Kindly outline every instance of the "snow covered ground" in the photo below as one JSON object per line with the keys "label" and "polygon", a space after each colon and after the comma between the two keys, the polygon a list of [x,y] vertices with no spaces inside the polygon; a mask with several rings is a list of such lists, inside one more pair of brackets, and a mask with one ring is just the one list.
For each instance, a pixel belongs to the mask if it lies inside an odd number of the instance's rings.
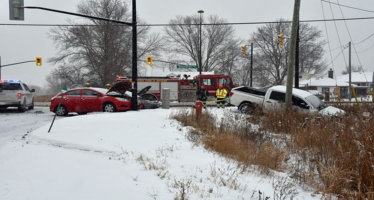
{"label": "snow covered ground", "polygon": [[[77,200],[88,199],[92,200],[141,199],[190,199],[260,199],[267,197],[278,200],[280,195],[285,195],[286,186],[293,185],[292,190],[288,189],[289,193],[295,194],[295,199],[320,199],[320,195],[314,196],[312,192],[304,190],[298,186],[284,173],[275,172],[270,176],[259,175],[254,169],[241,167],[236,163],[189,141],[186,137],[189,128],[180,126],[178,122],[170,119],[170,113],[176,113],[180,108],[167,109],[143,110],[137,112],[107,113],[95,113],[81,116],[63,117],[56,120],[51,132],[47,132],[51,121],[34,122],[41,127],[29,133],[23,129],[19,129],[16,138],[0,144],[0,199],[9,200]],[[213,108],[209,108],[210,112],[219,113],[223,111]],[[12,127],[12,120],[6,126]],[[52,119],[50,112],[47,118]]]}

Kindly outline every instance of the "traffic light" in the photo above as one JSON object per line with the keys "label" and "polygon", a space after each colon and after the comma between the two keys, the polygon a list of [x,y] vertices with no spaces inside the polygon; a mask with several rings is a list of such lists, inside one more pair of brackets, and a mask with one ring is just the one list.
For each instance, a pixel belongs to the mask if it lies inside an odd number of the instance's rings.
{"label": "traffic light", "polygon": [[24,20],[24,7],[23,9],[24,4],[24,0],[9,0],[9,19],[12,20]]}
{"label": "traffic light", "polygon": [[247,55],[246,45],[245,45],[243,46],[242,47],[242,55],[245,55],[243,56]]}
{"label": "traffic light", "polygon": [[147,56],[146,57],[146,64],[150,66],[153,64],[153,56],[149,55]]}
{"label": "traffic light", "polygon": [[36,66],[37,66],[41,67],[42,65],[42,57],[37,57],[35,58]]}
{"label": "traffic light", "polygon": [[284,45],[284,34],[282,33],[278,35],[279,45],[282,49]]}

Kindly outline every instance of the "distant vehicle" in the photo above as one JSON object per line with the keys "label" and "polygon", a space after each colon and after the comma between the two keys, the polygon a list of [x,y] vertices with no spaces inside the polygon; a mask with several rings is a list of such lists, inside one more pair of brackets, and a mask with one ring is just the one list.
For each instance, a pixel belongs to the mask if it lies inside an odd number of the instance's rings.
{"label": "distant vehicle", "polygon": [[[285,101],[286,91],[286,86],[279,85],[268,88],[262,89],[257,89],[244,86],[239,87],[232,89],[229,95],[230,97],[230,104],[237,106],[240,112],[245,113],[252,113],[256,106],[263,108],[267,110],[271,108],[280,108]],[[292,101],[293,107],[300,111],[313,112],[317,112],[323,115],[341,115],[345,113],[344,111],[338,108],[330,106],[325,105],[321,100],[321,99],[314,95],[309,92],[294,88],[292,90]]]}
{"label": "distant vehicle", "polygon": [[34,107],[34,95],[35,89],[29,89],[29,88],[26,84],[19,80],[0,80],[0,108],[16,107],[21,112],[23,112],[28,109],[33,109]]}
{"label": "distant vehicle", "polygon": [[[85,114],[89,112],[96,112],[100,111],[107,112],[126,111],[131,109],[131,97],[132,93],[126,90],[129,88],[115,88],[119,85],[115,85],[109,90],[102,88],[89,87],[77,88],[71,89],[65,92],[60,93],[51,99],[50,110],[51,112],[55,112],[57,116],[62,116],[66,115],[71,112],[75,112],[79,114]],[[155,108],[159,106],[156,103],[152,104],[149,100],[138,97],[138,109],[147,108]]]}
{"label": "distant vehicle", "polygon": [[[199,85],[204,87],[208,92],[208,99],[215,99],[216,92],[219,84],[223,84],[225,88],[229,91],[236,86],[233,82],[231,76],[224,74],[201,74],[203,75],[198,75],[191,78],[189,76],[179,77],[138,77],[137,82],[138,89],[140,90],[148,86],[152,86],[148,93],[148,94],[152,94],[157,97],[158,100],[161,100],[162,96],[162,89],[166,88],[170,89],[170,101],[187,102],[192,102],[196,100],[199,87]],[[117,77],[117,82],[127,82],[131,83],[131,78],[123,77]]]}

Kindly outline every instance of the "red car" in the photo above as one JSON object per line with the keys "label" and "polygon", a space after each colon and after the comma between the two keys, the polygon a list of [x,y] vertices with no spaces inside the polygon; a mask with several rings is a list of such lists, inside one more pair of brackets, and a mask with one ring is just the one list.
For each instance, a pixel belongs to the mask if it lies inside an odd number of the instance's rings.
{"label": "red car", "polygon": [[[108,89],[100,88],[89,87],[85,88],[78,88],[72,89],[62,93],[60,93],[51,99],[50,111],[55,113],[60,116],[66,115],[70,112],[75,112],[79,114],[85,114],[89,112],[102,111],[106,112],[125,111],[131,109],[131,97],[126,96],[122,94],[112,91],[108,93]],[[138,107],[141,108],[143,107],[141,103],[138,103]]]}

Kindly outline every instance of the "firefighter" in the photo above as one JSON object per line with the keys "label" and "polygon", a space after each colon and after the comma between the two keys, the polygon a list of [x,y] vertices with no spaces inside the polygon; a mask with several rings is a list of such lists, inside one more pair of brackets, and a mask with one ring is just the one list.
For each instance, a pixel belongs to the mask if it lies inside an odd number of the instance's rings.
{"label": "firefighter", "polygon": [[107,90],[108,88],[108,91],[111,87],[111,84],[107,83],[105,86]]}
{"label": "firefighter", "polygon": [[203,102],[203,107],[206,108],[206,103],[208,95],[207,90],[206,90],[204,85],[202,85],[199,92],[198,97],[199,100]]}
{"label": "firefighter", "polygon": [[219,84],[219,87],[216,92],[217,102],[217,108],[225,108],[225,99],[227,94],[227,90],[223,87],[223,84]]}
{"label": "firefighter", "polygon": [[91,87],[91,84],[88,82],[86,82],[85,86],[87,87]]}

